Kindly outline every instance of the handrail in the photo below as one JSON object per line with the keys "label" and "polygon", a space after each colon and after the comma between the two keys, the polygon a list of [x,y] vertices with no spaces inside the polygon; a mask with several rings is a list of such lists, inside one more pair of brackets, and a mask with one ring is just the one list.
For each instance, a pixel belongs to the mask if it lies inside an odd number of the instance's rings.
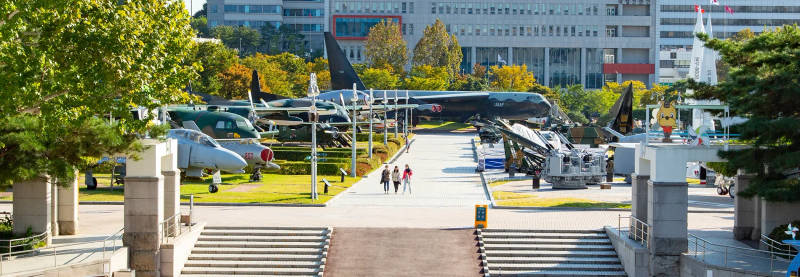
{"label": "handrail", "polygon": [[[59,249],[80,245],[97,243],[101,240],[96,240],[94,241],[81,242],[66,244],[62,244],[53,246],[49,246],[35,249],[17,251],[6,253],[0,253],[0,275],[3,275],[3,262],[13,256],[19,256],[23,254],[34,253],[42,253],[52,251],[53,259],[53,266],[48,265],[43,268],[50,268],[58,266],[57,256]],[[124,228],[123,228],[102,239],[103,244],[102,250],[102,258],[105,259],[106,255],[107,243],[110,239],[112,242],[111,252],[116,251],[116,241],[124,231]],[[94,250],[89,255],[99,251],[98,250]],[[30,257],[41,256],[43,255],[33,255]]]}
{"label": "handrail", "polygon": [[162,231],[161,242],[163,245],[169,237],[175,237],[180,236],[182,232],[182,227],[181,229],[180,222],[181,213],[179,210],[177,213],[164,220],[160,223]]}
{"label": "handrail", "polygon": [[760,242],[769,248],[773,252],[777,252],[781,255],[785,255],[791,257],[793,250],[791,245],[787,244],[774,240],[763,234],[761,234]]}
{"label": "handrail", "polygon": [[[628,238],[641,243],[645,248],[649,248],[648,242],[651,231],[651,227],[646,223],[633,216],[626,216],[618,215],[618,235],[622,236],[621,234],[625,229],[628,233]],[[628,218],[628,225],[624,230],[621,223],[623,218]]]}
{"label": "handrail", "polygon": [[[49,229],[39,234],[26,237],[6,240],[0,240],[0,248],[8,248],[8,252],[5,253],[13,253],[12,249],[17,248],[35,245],[46,239],[51,231]],[[16,242],[25,241],[30,240],[29,242],[25,243],[17,244],[13,244]]]}
{"label": "handrail", "polygon": [[[768,260],[770,265],[769,273],[771,277],[776,269],[775,262],[784,262],[787,266],[789,261],[785,258],[791,259],[793,256],[771,251],[757,249],[714,243],[699,237],[692,234],[688,234],[689,240],[689,249],[688,254],[692,255],[696,258],[702,254],[702,259],[705,263],[708,254],[713,254],[714,250],[711,247],[717,247],[723,249],[718,253],[722,254],[722,266],[729,267],[729,255],[743,256],[749,259],[754,258]],[[692,254],[691,250],[692,238],[694,241],[694,251]]]}

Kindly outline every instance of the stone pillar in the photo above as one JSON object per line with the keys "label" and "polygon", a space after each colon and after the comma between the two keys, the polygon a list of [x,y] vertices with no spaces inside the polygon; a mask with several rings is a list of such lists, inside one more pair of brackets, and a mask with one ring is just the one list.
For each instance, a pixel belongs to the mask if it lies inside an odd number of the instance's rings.
{"label": "stone pillar", "polygon": [[543,65],[544,71],[544,81],[539,83],[543,83],[545,87],[546,86],[548,87],[550,86],[549,82],[550,76],[550,49],[551,48],[548,47],[544,48],[544,67]]}
{"label": "stone pillar", "polygon": [[53,237],[59,235],[58,216],[58,187],[57,183],[53,180],[50,184],[51,188],[51,194],[49,206],[50,206],[51,212],[50,221],[51,231],[50,233]]}
{"label": "stone pillar", "polygon": [[[164,209],[163,220],[164,220],[180,212],[180,171],[162,171],[164,179]],[[179,227],[180,215],[173,218],[173,223],[171,224],[172,230],[166,230],[164,231],[172,234],[176,234]]]}
{"label": "stone pillar", "polygon": [[70,180],[67,185],[67,187],[57,187],[57,197],[58,213],[57,213],[59,232],[60,235],[74,235],[78,233],[78,175],[76,171],[74,179]]}
{"label": "stone pillar", "polygon": [[631,215],[644,222],[647,222],[648,218],[648,196],[649,186],[648,182],[650,177],[649,175],[638,175],[634,173],[631,178],[632,188],[632,198]]}
{"label": "stone pillar", "polygon": [[688,201],[688,182],[655,182],[651,179],[648,183],[648,218],[647,222],[650,227],[650,234],[648,238],[648,244],[650,251],[650,268],[651,276],[680,276],[680,257],[687,249],[688,238],[687,225]]}
{"label": "stone pillar", "polygon": [[[34,235],[43,233],[51,230],[51,186],[49,177],[38,177],[31,180],[14,183],[13,188],[13,211],[12,215],[13,221],[13,228],[12,230],[15,235],[25,235],[29,227]],[[47,235],[47,244],[51,243],[51,236]]]}
{"label": "stone pillar", "polygon": [[[733,232],[735,240],[749,240],[751,237],[754,229],[755,221],[755,201],[756,197],[748,198],[736,196],[734,200],[735,205],[734,214],[734,223]],[[741,191],[747,188],[753,176],[751,175],[737,174],[735,181],[735,191]]]}
{"label": "stone pillar", "polygon": [[[767,235],[772,232],[772,230],[778,226],[789,223],[794,220],[800,220],[800,214],[797,212],[800,211],[800,203],[776,202],[772,201],[768,201],[762,198],[760,201],[761,207],[761,229],[760,227],[761,234]],[[759,238],[760,240],[760,233]]]}
{"label": "stone pillar", "polygon": [[752,225],[754,230],[751,232],[750,240],[759,241],[761,232],[761,213],[762,207],[761,202],[764,200],[757,196],[753,198],[754,213]]}
{"label": "stone pillar", "polygon": [[585,87],[586,87],[586,83],[587,63],[587,48],[580,48],[580,79],[579,77],[581,84]]}

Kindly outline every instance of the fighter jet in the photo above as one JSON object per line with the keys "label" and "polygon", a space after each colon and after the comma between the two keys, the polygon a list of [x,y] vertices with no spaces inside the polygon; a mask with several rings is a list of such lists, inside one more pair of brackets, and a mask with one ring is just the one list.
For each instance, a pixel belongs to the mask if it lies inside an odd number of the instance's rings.
{"label": "fighter jet", "polygon": [[241,139],[237,140],[223,140],[219,143],[225,148],[236,153],[242,157],[253,170],[250,177],[251,182],[261,181],[261,170],[276,170],[280,169],[280,166],[272,162],[275,153],[268,147],[261,144],[255,139]]}
{"label": "fighter jet", "polygon": [[185,129],[173,129],[168,132],[167,137],[178,140],[178,167],[189,177],[203,177],[202,170],[206,168],[216,171],[221,171],[233,173],[244,173],[243,168],[247,166],[247,162],[237,154],[230,150],[223,148],[219,143],[209,136],[198,131]]}

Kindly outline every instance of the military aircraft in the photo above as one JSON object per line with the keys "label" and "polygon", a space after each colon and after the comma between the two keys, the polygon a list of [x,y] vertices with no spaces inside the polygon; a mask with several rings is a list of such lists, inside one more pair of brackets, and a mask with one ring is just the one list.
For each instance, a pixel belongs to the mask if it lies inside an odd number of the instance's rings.
{"label": "military aircraft", "polygon": [[241,156],[253,170],[250,177],[251,182],[261,181],[261,170],[277,170],[281,167],[272,162],[274,157],[274,152],[268,147],[262,144],[255,139],[239,139],[237,140],[222,140],[219,142],[221,146]]}
{"label": "military aircraft", "polygon": [[[495,118],[501,118],[511,120],[526,120],[530,118],[549,116],[551,105],[544,97],[537,93],[450,91],[426,91],[408,90],[409,104],[418,104],[420,108],[431,108],[432,110],[418,112],[414,115],[424,115],[428,112],[439,110],[438,116],[464,121],[477,115],[490,119]],[[357,90],[365,90],[365,87],[333,37],[328,31],[324,33],[330,68],[332,91],[321,94],[318,98],[335,102],[341,92],[348,100],[348,92],[351,97],[354,82]],[[405,92],[386,91],[387,103],[394,103],[394,99],[405,99]],[[376,100],[382,100],[384,90],[379,90],[375,92]],[[435,109],[436,106],[428,104],[439,104],[442,109]]]}
{"label": "military aircraft", "polygon": [[[208,169],[233,173],[244,173],[243,168],[247,166],[247,162],[238,154],[230,150],[223,148],[219,143],[209,136],[198,131],[186,129],[173,129],[168,132],[167,137],[177,139],[178,143],[178,167],[184,172],[185,176],[192,177],[203,177],[203,169]],[[209,189],[215,188],[214,183]]]}
{"label": "military aircraft", "polygon": [[168,108],[168,113],[171,120],[180,127],[197,130],[216,139],[261,138],[261,134],[251,123],[248,119],[233,113],[217,111],[209,111],[204,107],[182,106],[177,106]]}

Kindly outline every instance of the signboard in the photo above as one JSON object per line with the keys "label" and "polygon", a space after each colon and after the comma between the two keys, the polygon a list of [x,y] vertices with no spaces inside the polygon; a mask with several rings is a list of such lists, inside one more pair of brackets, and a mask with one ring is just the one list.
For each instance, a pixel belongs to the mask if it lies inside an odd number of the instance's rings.
{"label": "signboard", "polygon": [[216,171],[213,175],[212,179],[212,183],[214,184],[218,184],[222,183],[220,172],[221,171]]}
{"label": "signboard", "polygon": [[487,220],[488,222],[487,215],[487,205],[475,205],[475,227],[476,229],[481,228],[479,229],[487,228]]}

